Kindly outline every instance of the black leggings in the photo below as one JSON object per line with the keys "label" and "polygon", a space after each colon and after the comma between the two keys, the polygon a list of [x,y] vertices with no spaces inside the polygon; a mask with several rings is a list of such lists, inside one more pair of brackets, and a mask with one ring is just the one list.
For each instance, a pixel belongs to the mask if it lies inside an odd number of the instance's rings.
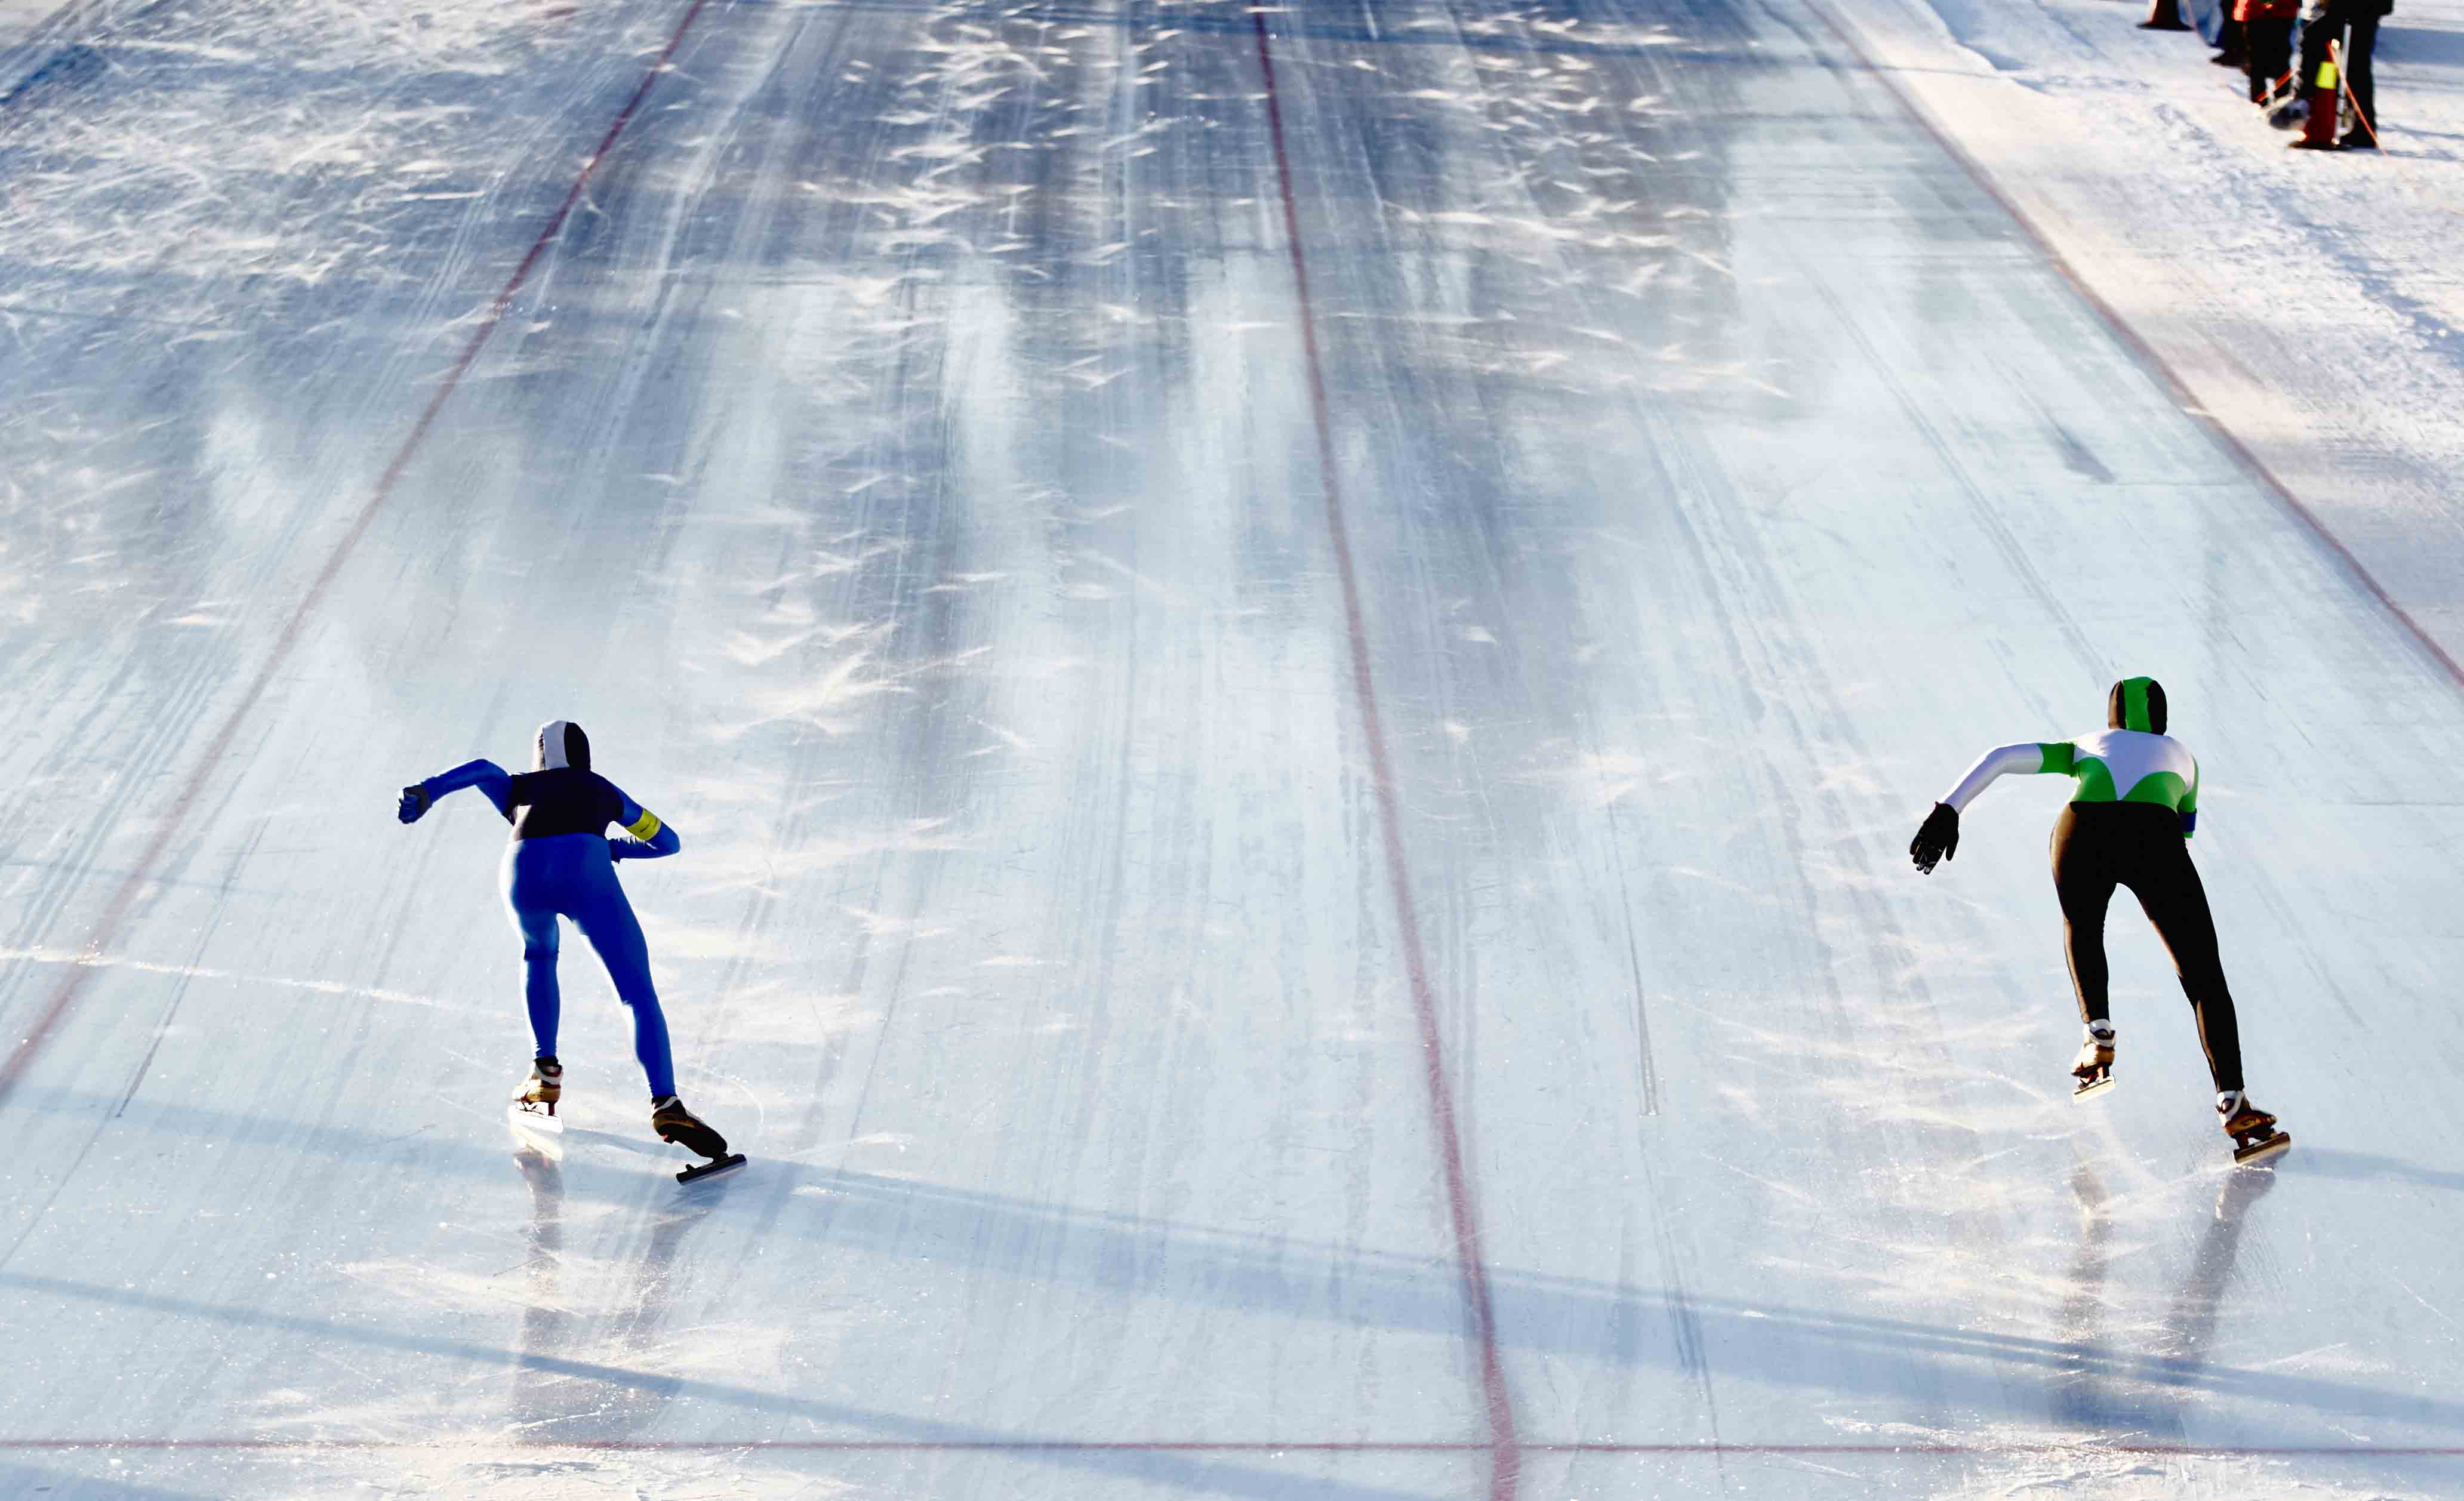
{"label": "black leggings", "polygon": [[2364,132],[2365,139],[2374,139],[2380,124],[2376,112],[2372,61],[2379,16],[2364,13],[2351,19],[2348,48],[2345,55],[2344,76],[2357,111],[2365,124]]}
{"label": "black leggings", "polygon": [[2158,805],[2138,803],[2072,803],[2056,824],[2051,848],[2053,873],[2064,919],[2069,961],[2083,1022],[2108,1020],[2108,969],[2102,941],[2105,912],[2117,884],[2131,889],[2170,954],[2193,1013],[2218,1092],[2243,1088],[2236,1017],[2221,966],[2211,911],[2174,810]]}

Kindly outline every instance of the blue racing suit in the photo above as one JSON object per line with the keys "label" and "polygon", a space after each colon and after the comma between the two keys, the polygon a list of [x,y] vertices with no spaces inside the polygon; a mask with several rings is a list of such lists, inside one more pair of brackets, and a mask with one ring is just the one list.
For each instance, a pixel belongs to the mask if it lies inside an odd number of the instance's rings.
{"label": "blue racing suit", "polygon": [[[573,919],[596,951],[634,1021],[635,1050],[654,1100],[676,1094],[668,1030],[649,973],[646,939],[612,868],[615,859],[666,857],[681,850],[677,833],[605,779],[583,767],[561,766],[515,775],[480,759],[417,784],[429,802],[466,786],[479,788],[514,827],[501,870],[501,886],[509,916],[524,945],[526,1002],[539,1057],[555,1057],[561,1002],[556,971],[560,943],[559,916]],[[605,837],[610,823],[621,826],[628,837]]]}

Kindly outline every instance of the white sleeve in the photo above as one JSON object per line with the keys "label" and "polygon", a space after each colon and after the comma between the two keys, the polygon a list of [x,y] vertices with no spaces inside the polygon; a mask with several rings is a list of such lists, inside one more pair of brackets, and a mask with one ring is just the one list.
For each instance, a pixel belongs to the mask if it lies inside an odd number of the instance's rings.
{"label": "white sleeve", "polygon": [[2044,750],[2040,742],[2024,742],[1997,747],[1982,756],[1952,789],[1939,801],[1960,811],[1997,778],[2007,774],[2034,774],[2043,769]]}

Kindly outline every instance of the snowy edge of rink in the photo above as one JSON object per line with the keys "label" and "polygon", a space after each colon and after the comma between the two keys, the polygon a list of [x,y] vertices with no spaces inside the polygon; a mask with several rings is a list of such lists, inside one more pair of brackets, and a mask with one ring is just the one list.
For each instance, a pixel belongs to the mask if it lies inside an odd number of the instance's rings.
{"label": "snowy edge of rink", "polygon": [[2186,389],[2192,408],[2218,422],[2454,661],[2464,661],[2464,607],[2453,585],[2464,557],[2464,0],[2399,0],[2376,48],[2379,111],[2387,118],[2383,154],[2294,151],[2239,94],[2239,75],[2214,66],[2196,33],[2139,31],[2145,0],[1809,0],[1970,164]]}

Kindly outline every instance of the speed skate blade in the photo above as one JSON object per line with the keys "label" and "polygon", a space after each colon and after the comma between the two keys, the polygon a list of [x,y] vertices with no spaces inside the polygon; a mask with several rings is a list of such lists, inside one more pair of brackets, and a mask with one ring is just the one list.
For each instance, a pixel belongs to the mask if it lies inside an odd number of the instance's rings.
{"label": "speed skate blade", "polygon": [[2102,1077],[2078,1085],[2075,1089],[2074,1099],[2082,1099],[2103,1092],[2111,1088],[2115,1082],[2114,1076],[2108,1072]]}
{"label": "speed skate blade", "polygon": [[747,1159],[742,1153],[733,1153],[679,1171],[675,1176],[679,1183],[689,1184],[745,1165]]}
{"label": "speed skate blade", "polygon": [[2268,1138],[2236,1148],[2233,1155],[2236,1165],[2247,1165],[2272,1158],[2287,1149],[2293,1143],[2290,1134],[2279,1131]]}
{"label": "speed skate blade", "polygon": [[517,1139],[557,1160],[562,1159],[564,1127],[561,1118],[536,1107],[515,1102],[507,1107],[507,1120],[509,1127]]}

